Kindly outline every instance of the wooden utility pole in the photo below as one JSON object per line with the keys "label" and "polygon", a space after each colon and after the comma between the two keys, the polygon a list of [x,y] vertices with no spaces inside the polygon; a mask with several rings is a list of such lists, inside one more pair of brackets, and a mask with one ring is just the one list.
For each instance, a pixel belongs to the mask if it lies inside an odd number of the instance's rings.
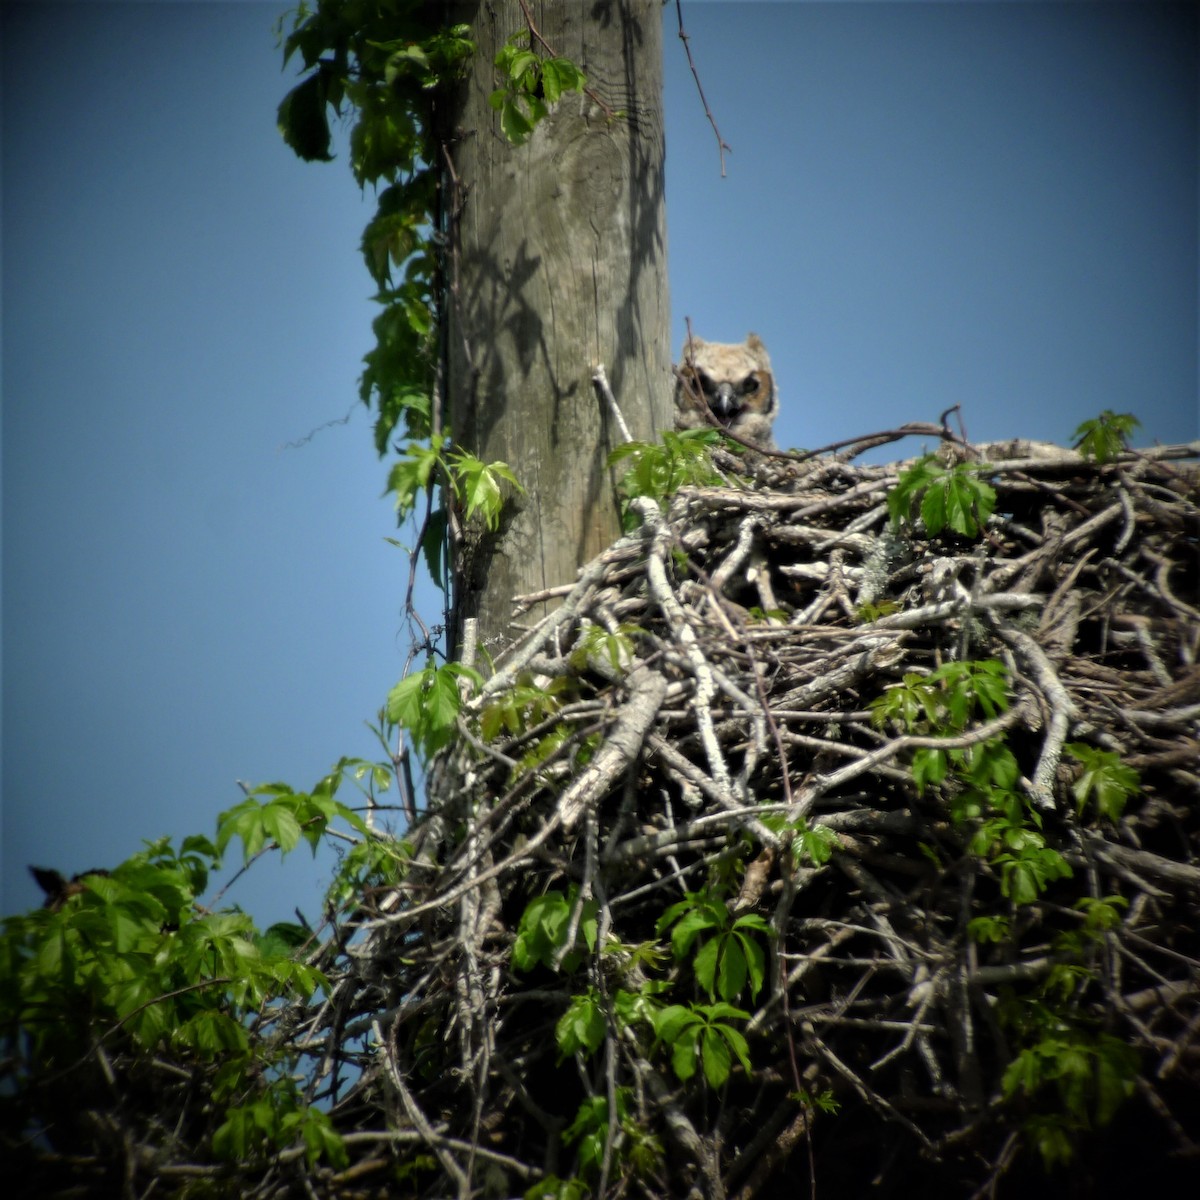
{"label": "wooden utility pole", "polygon": [[[464,618],[477,617],[480,645],[493,657],[511,641],[511,598],[574,581],[576,569],[619,535],[619,517],[607,454],[622,441],[614,419],[598,400],[591,379],[592,364],[603,363],[634,439],[652,441],[671,420],[670,335],[665,228],[661,8],[659,0],[618,0],[603,4],[498,1],[453,6],[455,19],[468,22],[479,51],[461,93],[452,138],[453,257],[448,336],[448,422],[458,442],[481,459],[507,461],[527,493],[515,498],[499,536],[478,538],[470,530],[456,604],[455,641],[460,641]],[[587,94],[566,93],[523,146],[511,145],[488,98],[501,81],[492,61],[511,36],[520,32],[535,53],[569,58],[587,74]]]}

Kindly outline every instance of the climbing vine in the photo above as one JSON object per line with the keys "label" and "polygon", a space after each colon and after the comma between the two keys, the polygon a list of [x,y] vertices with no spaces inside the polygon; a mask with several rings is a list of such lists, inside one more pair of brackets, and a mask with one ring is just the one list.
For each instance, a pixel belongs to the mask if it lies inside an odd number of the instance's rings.
{"label": "climbing vine", "polygon": [[[444,25],[441,8],[412,1],[372,5],[356,0],[318,0],[314,6],[303,3],[278,25],[285,66],[297,61],[305,77],[286,94],[277,111],[283,140],[305,161],[332,160],[335,121],[349,124],[348,159],[355,182],[377,194],[376,211],[363,232],[361,250],[381,308],[373,323],[375,345],[365,356],[359,396],[375,412],[374,441],[379,456],[398,456],[387,477],[400,519],[417,518],[417,540],[410,553],[422,559],[433,581],[448,594],[458,569],[457,557],[466,526],[478,515],[486,529],[495,531],[505,500],[520,486],[507,463],[483,463],[453,440],[453,415],[446,411],[445,348],[446,303],[454,268],[449,248],[460,199],[454,195],[449,122],[457,86],[477,53],[467,24]],[[520,145],[566,92],[583,90],[587,80],[575,64],[550,52],[530,22],[513,33],[493,63],[500,84],[490,96],[505,136]],[[436,643],[418,618],[426,650]]]}

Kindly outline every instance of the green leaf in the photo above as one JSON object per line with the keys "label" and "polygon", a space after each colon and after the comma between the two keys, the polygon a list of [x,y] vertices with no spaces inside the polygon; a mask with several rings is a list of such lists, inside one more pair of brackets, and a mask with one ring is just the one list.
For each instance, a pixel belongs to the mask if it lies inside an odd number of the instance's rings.
{"label": "green leaf", "polygon": [[343,1138],[333,1127],[332,1118],[325,1112],[314,1107],[306,1107],[300,1121],[300,1130],[305,1149],[305,1157],[310,1169],[322,1158],[336,1169],[345,1169],[349,1164],[349,1157]]}
{"label": "green leaf", "polygon": [[635,624],[623,623],[612,632],[597,624],[587,625],[570,657],[572,667],[581,672],[585,670],[591,658],[607,659],[609,665],[614,672],[626,672],[635,658],[633,637],[645,634],[645,630]]}
{"label": "green leaf", "polygon": [[687,1027],[672,1044],[672,1066],[676,1076],[685,1083],[696,1073],[696,1053],[698,1040],[704,1029],[702,1022]]}
{"label": "green leaf", "polygon": [[263,808],[263,827],[285,854],[294,848],[300,839],[301,827],[293,812],[285,804],[273,803]]}
{"label": "green leaf", "polygon": [[564,1180],[555,1175],[548,1175],[530,1188],[524,1194],[524,1200],[585,1200],[590,1191],[582,1180],[575,1178]]}
{"label": "green leaf", "polygon": [[515,146],[521,146],[526,142],[533,132],[533,124],[521,111],[514,100],[505,95],[501,108],[501,128],[506,138]]}
{"label": "green leaf", "polygon": [[502,480],[515,490],[524,493],[507,463],[496,461],[486,464],[474,456],[457,450],[448,457],[455,494],[464,506],[468,520],[478,512],[482,514],[489,530],[498,530],[503,505]]}
{"label": "green leaf", "polygon": [[497,58],[496,65],[501,67],[505,72],[510,82],[514,84],[520,84],[528,74],[537,72],[539,61],[537,57],[531,50],[505,47]]}
{"label": "green leaf", "polygon": [[[716,1026],[727,1044],[734,1052],[747,1074],[752,1076],[753,1072],[749,1054],[749,1044],[741,1031],[723,1022]],[[734,1010],[735,1014],[744,1019],[749,1015],[739,1010]]]}
{"label": "green leaf", "polygon": [[919,794],[923,794],[928,785],[941,783],[947,775],[949,764],[946,752],[929,747],[919,747],[913,751],[912,763],[911,767],[913,780]]}
{"label": "green leaf", "polygon": [[1042,1060],[1033,1049],[1026,1049],[1021,1051],[1005,1070],[1002,1077],[1002,1089],[1006,1098],[1012,1096],[1018,1091],[1023,1091],[1028,1095],[1036,1091],[1042,1082]]}
{"label": "green leaf", "polygon": [[808,858],[815,866],[822,866],[831,859],[834,852],[840,845],[837,835],[834,831],[826,826],[816,826],[809,829],[806,825],[796,830],[795,844],[801,856]]}
{"label": "green leaf", "polygon": [[668,1044],[674,1044],[688,1027],[702,1021],[701,1017],[690,1007],[678,1004],[666,1006],[659,1010],[655,1018],[655,1032],[659,1039]]}
{"label": "green leaf", "polygon": [[[587,1173],[598,1170],[604,1158],[610,1123],[609,1102],[607,1096],[588,1096],[581,1102],[574,1121],[561,1135],[566,1144],[578,1143],[577,1152],[581,1172]],[[614,1097],[618,1130],[623,1134],[629,1107],[629,1088],[617,1088]]]}
{"label": "green leaf", "polygon": [[1120,895],[1110,895],[1103,897],[1082,897],[1075,903],[1074,908],[1085,913],[1085,928],[1091,935],[1099,935],[1117,928],[1121,922],[1121,914],[1119,910],[1128,908],[1128,901]]}
{"label": "green leaf", "polygon": [[725,1082],[731,1072],[732,1058],[730,1048],[721,1028],[711,1026],[704,1029],[701,1041],[701,1056],[705,1077],[711,1087],[718,1088]]}
{"label": "green leaf", "polygon": [[1069,1163],[1074,1156],[1074,1145],[1065,1121],[1061,1118],[1053,1115],[1035,1115],[1028,1120],[1025,1127],[1047,1170]]}
{"label": "green leaf", "polygon": [[1114,823],[1119,821],[1129,798],[1140,790],[1140,779],[1137,772],[1123,763],[1117,753],[1094,748],[1084,743],[1073,743],[1065,745],[1065,751],[1082,764],[1083,770],[1073,787],[1078,812],[1081,816],[1090,801],[1094,804],[1097,815]]}
{"label": "green leaf", "polygon": [[221,1055],[245,1052],[249,1046],[248,1034],[241,1024],[222,1012],[210,1009],[206,1009],[191,1016],[175,1031],[173,1040],[177,1046],[189,1048],[204,1058],[214,1058]]}
{"label": "green leaf", "polygon": [[444,593],[448,592],[450,584],[446,554],[448,538],[448,515],[445,507],[439,507],[429,515],[421,543],[421,551],[430,577],[436,586]]}
{"label": "green leaf", "polygon": [[403,457],[394,464],[388,478],[388,490],[395,493],[397,513],[402,520],[413,508],[420,496],[424,494],[431,485],[436,470],[442,462],[441,453],[444,438],[432,438],[429,446],[410,443],[406,446]]}
{"label": "green leaf", "polygon": [[[716,977],[719,961],[722,966],[722,975],[729,973],[736,973],[736,968],[731,969],[727,966],[728,956],[721,953],[725,939],[718,937],[709,940],[697,953],[693,961],[693,968],[697,982],[712,997],[717,987],[721,986]],[[744,983],[744,969],[740,982]],[[735,997],[740,987],[733,993]],[[722,990],[723,998],[727,994]]]}
{"label": "green leaf", "polygon": [[606,1024],[597,991],[593,988],[583,995],[573,997],[570,1005],[556,1025],[556,1039],[560,1053],[560,1061],[580,1051],[593,1054],[603,1042],[606,1030]]}
{"label": "green leaf", "polygon": [[[573,884],[565,895],[560,891],[549,891],[530,901],[521,917],[512,952],[512,961],[515,968],[526,971],[540,964],[552,968],[569,934],[571,915],[578,901],[578,886]],[[595,899],[588,899],[582,903],[577,929],[590,949],[594,947],[599,906]],[[562,967],[569,972],[575,969],[579,961],[579,951],[574,947],[562,960]]]}
{"label": "green leaf", "polygon": [[558,101],[562,93],[568,91],[582,91],[586,82],[585,76],[573,62],[559,58],[552,58],[544,61],[541,66],[541,79],[544,97],[547,103],[553,105]]}
{"label": "green leaf", "polygon": [[328,84],[324,70],[318,70],[289,92],[279,106],[277,117],[278,127],[285,141],[299,157],[308,161],[329,161],[333,158],[329,152],[331,137],[325,110]]}
{"label": "green leaf", "polygon": [[967,927],[968,933],[972,940],[982,944],[989,943],[1002,943],[1008,940],[1010,933],[1010,924],[1007,918],[1003,917],[983,915],[970,920]]}
{"label": "green leaf", "polygon": [[623,444],[608,455],[608,466],[617,466],[628,461],[628,467],[617,484],[625,505],[624,523],[627,529],[637,522],[637,518],[628,508],[628,501],[636,497],[648,497],[662,503],[683,486],[703,486],[724,482],[711,463],[710,447],[723,441],[720,433],[712,428],[676,432],[664,431],[660,444],[633,442]]}
{"label": "green leaf", "polygon": [[[766,956],[763,948],[756,940],[739,932],[735,932],[743,955],[750,988],[751,997],[757,997],[764,985],[766,970]],[[722,989],[721,994],[724,999],[731,1000],[740,995],[741,986],[729,994]]]}
{"label": "green leaf", "polygon": [[1139,1067],[1138,1054],[1133,1048],[1109,1035],[1100,1035],[1096,1048],[1094,1110],[1098,1125],[1108,1124],[1122,1103],[1134,1093]]}
{"label": "green leaf", "polygon": [[722,901],[710,899],[702,894],[693,894],[696,899],[683,901],[667,910],[659,922],[660,934],[669,924],[669,917],[682,907],[688,909],[672,930],[671,939],[672,949],[676,958],[684,958],[698,935],[707,930],[724,928],[728,922],[728,910]]}

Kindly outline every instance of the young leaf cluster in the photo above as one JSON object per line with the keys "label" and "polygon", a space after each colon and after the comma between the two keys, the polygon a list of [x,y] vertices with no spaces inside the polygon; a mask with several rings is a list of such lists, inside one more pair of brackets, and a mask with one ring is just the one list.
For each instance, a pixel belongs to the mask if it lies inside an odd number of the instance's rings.
{"label": "young leaf cluster", "polygon": [[[1002,894],[1017,906],[1034,902],[1055,879],[1068,877],[1072,871],[1059,852],[1046,844],[1040,813],[1019,790],[1020,770],[1016,759],[1000,735],[963,748],[917,747],[912,753],[912,776],[920,793],[953,777],[950,810],[956,824],[973,829],[968,842],[972,852],[987,860],[999,875]],[[949,662],[926,675],[911,672],[871,703],[872,719],[878,727],[894,722],[907,732],[931,736],[964,734],[979,715],[991,720],[1009,708],[1007,668],[997,660]],[[984,924],[977,927],[985,937],[995,937],[999,926]]]}
{"label": "young leaf cluster", "polygon": [[601,1173],[606,1154],[610,1154],[609,1142],[610,1130],[617,1131],[611,1153],[611,1164],[619,1171],[626,1168],[636,1176],[648,1176],[662,1159],[663,1147],[658,1138],[647,1132],[634,1111],[632,1090],[626,1086],[614,1089],[614,1105],[610,1115],[609,1097],[600,1095],[587,1097],[581,1103],[571,1124],[562,1134],[563,1143],[576,1146],[580,1175],[564,1180],[550,1174],[525,1192],[525,1200],[582,1200],[592,1193],[587,1181],[596,1179]]}
{"label": "young leaf cluster", "polygon": [[242,840],[244,861],[248,862],[268,845],[276,846],[284,856],[295,848],[303,837],[315,855],[331,823],[336,819],[343,820],[359,833],[364,835],[368,832],[361,818],[352,809],[333,799],[346,769],[353,769],[358,760],[344,759],[308,793],[298,793],[285,783],[264,784],[252,789],[242,803],[222,813],[219,819],[216,853],[223,856],[230,842],[236,837]]}
{"label": "young leaf cluster", "polygon": [[1121,1104],[1133,1093],[1139,1066],[1138,1054],[1126,1043],[1108,1033],[1089,1031],[1063,1021],[1055,1010],[1026,1003],[1024,1019],[1037,1025],[1034,1041],[1019,1052],[1002,1075],[1002,1091],[1007,1099],[1022,1096],[1038,1101],[1051,1092],[1058,1101],[1051,1108],[1033,1113],[1025,1122],[1026,1132],[1048,1168],[1069,1162],[1074,1156],[1076,1135],[1109,1124]]}
{"label": "young leaf cluster", "polygon": [[902,523],[912,521],[914,508],[918,509],[928,535],[937,536],[946,528],[965,537],[975,538],[980,535],[996,504],[996,492],[981,476],[991,469],[985,464],[960,463],[950,468],[945,467],[930,453],[922,457],[900,475],[896,486],[888,493],[887,502],[893,528],[898,529]]}
{"label": "young leaf cluster", "polygon": [[699,946],[691,961],[697,982],[712,999],[718,996],[724,1001],[733,1001],[749,986],[751,995],[756,997],[763,987],[766,962],[764,947],[755,935],[770,936],[770,927],[758,913],[745,913],[735,918],[722,898],[709,889],[686,894],[684,899],[670,906],[659,919],[657,929],[660,936],[670,929],[672,951],[677,959],[687,959],[694,946]]}
{"label": "young leaf cluster", "polygon": [[424,668],[405,677],[389,693],[385,710],[388,720],[406,729],[419,754],[426,760],[449,743],[456,733],[458,720],[464,701],[464,690],[471,691],[482,684],[482,678],[478,672],[456,661],[437,666],[430,660]]}
{"label": "young leaf cluster", "polygon": [[[521,917],[512,952],[513,967],[521,971],[529,971],[539,964],[556,970],[559,964],[569,973],[579,966],[585,946],[588,951],[594,950],[596,941],[598,904],[594,899],[581,899],[577,887],[573,885],[567,893],[550,891],[530,901]],[[567,940],[572,935],[573,913],[575,939],[568,949]]]}
{"label": "young leaf cluster", "polygon": [[1128,449],[1128,439],[1141,423],[1133,414],[1114,412],[1106,408],[1098,417],[1082,422],[1072,434],[1073,443],[1085,457],[1101,464],[1112,461],[1123,451]]}
{"label": "young leaf cluster", "polygon": [[1119,755],[1114,752],[1091,747],[1085,743],[1068,743],[1064,750],[1081,765],[1081,771],[1073,786],[1073,790],[1078,812],[1081,816],[1091,803],[1098,817],[1115,823],[1120,820],[1127,801],[1139,791],[1140,781],[1136,771],[1122,762]]}
{"label": "young leaf cluster", "polygon": [[748,1042],[740,1030],[728,1022],[749,1020],[750,1013],[722,1001],[713,1004],[671,1005],[663,1009],[656,1022],[656,1031],[662,1042],[671,1047],[671,1059],[674,1072],[684,1083],[692,1078],[699,1062],[708,1085],[714,1089],[723,1086],[731,1073],[733,1058],[737,1059],[748,1075],[752,1073]]}
{"label": "young leaf cluster", "polygon": [[530,34],[522,30],[510,37],[493,62],[500,71],[503,83],[489,95],[489,103],[500,115],[501,127],[507,139],[514,145],[520,145],[527,141],[537,124],[548,115],[550,107],[557,103],[563,94],[570,91],[582,92],[586,83],[585,75],[572,61],[558,57],[540,57],[529,46]]}
{"label": "young leaf cluster", "polygon": [[500,460],[487,463],[453,445],[450,434],[431,435],[427,443],[408,442],[389,474],[388,490],[394,494],[398,518],[401,522],[414,511],[423,496],[429,498],[430,509],[423,526],[420,549],[432,579],[444,591],[449,591],[445,550],[451,507],[469,523],[477,519],[492,533],[498,529],[506,496],[510,491],[525,492],[508,465]]}
{"label": "young leaf cluster", "polygon": [[681,488],[687,486],[712,486],[725,482],[712,463],[709,450],[722,440],[719,432],[711,429],[664,431],[658,444],[630,442],[619,447],[608,456],[608,466],[626,465],[625,471],[617,485],[623,501],[623,522],[626,530],[636,527],[638,519],[628,508],[628,501],[636,497],[648,497],[662,503]]}

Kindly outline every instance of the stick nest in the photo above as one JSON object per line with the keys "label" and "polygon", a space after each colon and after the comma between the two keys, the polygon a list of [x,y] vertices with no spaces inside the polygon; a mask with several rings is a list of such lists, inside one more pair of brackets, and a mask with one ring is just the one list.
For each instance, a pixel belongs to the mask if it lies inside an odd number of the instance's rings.
{"label": "stick nest", "polygon": [[[1197,444],[1131,453],[1099,465],[1071,451],[1018,443],[974,451],[998,497],[981,538],[927,533],[919,519],[893,529],[885,500],[905,465],[861,466],[845,455],[762,465],[757,485],[682,490],[668,507],[635,500],[642,525],[584,568],[552,613],[527,629],[464,709],[460,739],[430,775],[431,808],[407,833],[403,882],[372,896],[326,957],[336,989],[305,1021],[307,1052],[322,1055],[338,1128],[355,1130],[355,1165],[324,1180],[330,1193],[373,1195],[401,1167],[411,1195],[519,1195],[547,1176],[582,1178],[590,1195],[729,1197],[886,1194],[1005,1195],[1073,1185],[1080,1195],[1113,1194],[1164,1169],[1195,1180],[1200,1090],[1200,614]],[[1006,702],[954,719],[937,708],[880,720],[871,702],[956,662],[1002,663]],[[748,1015],[722,1019],[744,1035],[750,1071],[725,1041],[726,1079],[714,1087],[698,1047],[692,1071],[648,1009],[725,1002]],[[979,835],[991,812],[961,769],[985,744],[1002,745],[1016,763],[1008,847]],[[719,933],[720,908],[763,950],[762,986],[755,992],[752,952],[740,988],[736,955],[706,975],[697,953]],[[667,910],[692,894],[715,902],[717,917],[675,955]],[[1118,803],[1104,808],[1085,782],[1089,750],[1137,773]],[[555,1030],[580,996],[599,1014],[590,1046],[564,1055]],[[1033,883],[1010,865],[1038,843],[1065,868]],[[917,752],[941,749],[951,770],[914,783]],[[530,925],[530,902],[559,897],[559,924]],[[576,1120],[583,1106],[600,1124],[590,1144]],[[973,454],[944,441],[947,464]],[[1114,921],[1089,921],[1101,901]]]}

